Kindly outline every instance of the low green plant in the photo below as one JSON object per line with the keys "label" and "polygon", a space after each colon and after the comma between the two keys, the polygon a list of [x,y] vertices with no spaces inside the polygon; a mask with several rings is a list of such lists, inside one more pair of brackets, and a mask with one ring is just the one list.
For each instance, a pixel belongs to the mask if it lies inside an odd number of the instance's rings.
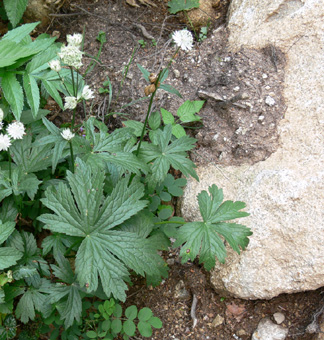
{"label": "low green plant", "polygon": [[145,48],[146,46],[146,41],[142,39],[138,40],[138,42],[141,48]]}
{"label": "low green plant", "polygon": [[123,315],[122,306],[112,298],[110,300],[106,300],[103,304],[98,304],[97,313],[91,315],[92,329],[86,332],[86,337],[92,339],[101,339],[106,340],[114,339],[118,334],[122,335],[124,340],[126,340],[135,335],[136,329],[144,337],[152,337],[152,327],[158,329],[162,328],[162,323],[160,319],[154,316],[150,308],[144,307],[138,311],[138,308],[134,305],[127,307]]}
{"label": "low green plant", "polygon": [[[26,94],[30,109],[29,114],[8,97],[5,79],[9,70],[0,74],[2,95],[0,106],[0,152],[0,312],[7,337],[14,327],[9,315],[13,315],[25,324],[38,318],[55,328],[51,333],[51,339],[76,339],[83,338],[112,339],[119,333],[126,339],[137,331],[144,336],[150,337],[153,328],[161,328],[161,323],[147,307],[137,311],[136,305],[126,308],[123,318],[119,302],[126,301],[128,287],[134,274],[145,276],[148,284],[157,285],[168,275],[168,268],[159,252],[171,246],[180,247],[182,262],[198,258],[208,271],[215,265],[215,256],[223,263],[226,255],[224,240],[238,253],[246,248],[251,231],[246,227],[231,220],[249,215],[242,210],[246,205],[242,202],[223,201],[222,190],[214,185],[197,196],[203,222],[187,222],[173,215],[174,211],[167,203],[180,196],[187,180],[174,177],[170,172],[178,169],[184,176],[199,179],[188,153],[195,147],[195,139],[185,135],[177,136],[173,133],[175,124],[166,122],[167,115],[151,109],[157,91],[163,90],[181,97],[178,91],[166,83],[170,64],[155,75],[138,65],[150,87],[148,108],[144,123],[125,120],[125,126],[110,132],[104,123],[89,115],[79,126],[75,124],[76,109],[79,102],[93,99],[93,94],[78,71],[82,64],[80,46],[83,35],[67,36],[69,44],[61,48],[58,59],[51,61],[44,50],[33,57],[26,52],[26,58],[34,58],[27,63],[14,53],[10,55],[8,66],[13,66],[16,83],[20,84],[24,77],[35,78],[40,71],[32,97],[42,89],[62,104],[61,94],[65,96],[64,109],[72,111],[71,122],[67,122],[68,128],[57,127],[41,113],[36,104],[32,107],[30,96]],[[204,103],[199,101],[187,101],[176,112],[181,122],[199,121],[197,114]],[[29,41],[26,25],[7,33],[11,40],[22,35]],[[42,74],[53,75],[44,81]],[[170,237],[176,240],[172,246]],[[42,332],[50,332],[45,326]],[[98,309],[93,314],[91,308]]]}

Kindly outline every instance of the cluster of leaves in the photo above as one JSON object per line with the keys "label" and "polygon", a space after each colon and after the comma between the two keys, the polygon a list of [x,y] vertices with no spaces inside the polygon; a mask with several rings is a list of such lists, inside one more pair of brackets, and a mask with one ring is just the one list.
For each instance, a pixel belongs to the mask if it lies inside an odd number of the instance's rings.
{"label": "cluster of leaves", "polygon": [[115,338],[119,334],[123,335],[123,339],[128,340],[130,336],[135,336],[136,328],[143,337],[152,337],[152,327],[158,329],[162,328],[162,323],[160,319],[154,316],[150,308],[145,307],[138,311],[138,308],[134,305],[133,305],[125,309],[124,317],[122,317],[123,312],[121,305],[117,303],[112,297],[110,300],[106,300],[103,304],[99,304],[97,313],[91,313],[90,318],[94,325],[95,330],[90,330],[86,332],[86,336],[91,339],[97,339],[110,340]]}
{"label": "cluster of leaves", "polygon": [[[2,106],[5,113],[12,112],[16,120],[26,123],[30,121],[30,112],[35,120],[38,116],[45,115],[49,111],[40,110],[41,98],[46,98],[50,95],[59,105],[63,110],[63,104],[59,91],[67,96],[67,89],[72,89],[72,78],[69,69],[63,69],[61,73],[65,85],[64,87],[57,73],[53,71],[49,68],[48,62],[57,56],[60,45],[55,43],[55,39],[46,34],[39,35],[36,39],[32,40],[29,34],[34,30],[38,23],[26,24],[10,31],[1,38],[0,43],[0,66],[1,88],[3,96]],[[30,110],[23,110],[26,100]]]}
{"label": "cluster of leaves", "polygon": [[[194,163],[190,160],[188,152],[195,147],[195,139],[184,134],[180,124],[176,123],[172,114],[165,110],[150,113],[150,105],[145,123],[126,121],[125,126],[110,133],[104,123],[91,116],[83,122],[81,135],[74,129],[75,136],[67,140],[63,138],[61,129],[42,116],[39,98],[45,89],[61,106],[60,94],[72,87],[83,88],[66,78],[63,85],[47,66],[57,48],[51,39],[46,37],[42,43],[31,42],[28,35],[32,26],[24,25],[8,33],[0,42],[0,47],[13,48],[7,57],[0,61],[2,99],[0,105],[6,108],[5,123],[21,118],[27,126],[23,139],[14,141],[7,152],[0,152],[0,316],[13,314],[24,324],[40,315],[47,325],[56,326],[50,338],[75,339],[84,334],[85,338],[112,339],[119,333],[126,339],[137,331],[150,338],[153,328],[161,328],[161,323],[147,307],[138,311],[134,305],[126,309],[124,319],[118,301],[124,301],[132,273],[145,276],[149,284],[156,285],[167,275],[167,266],[158,252],[171,246],[170,236],[176,240],[174,247],[181,247],[180,253],[184,262],[198,257],[208,270],[214,266],[216,257],[223,262],[226,255],[224,240],[238,253],[247,246],[250,230],[242,225],[227,221],[249,215],[241,211],[246,205],[241,202],[223,201],[222,190],[214,185],[197,196],[203,222],[187,222],[173,215],[172,198],[181,196],[186,182],[184,178],[175,178],[169,171],[178,169],[184,176],[198,179]],[[186,101],[176,113],[182,123],[200,121],[198,113],[204,103],[200,101]],[[157,90],[164,90],[180,96],[177,90],[165,83],[169,72],[165,68],[157,79]],[[99,313],[91,314],[85,305],[88,298],[105,302],[96,307]],[[14,328],[12,319],[4,317],[0,330],[9,339],[8,331]],[[35,43],[42,47],[31,55],[29,45]],[[145,80],[150,81],[149,72],[140,66]],[[24,87],[26,102],[22,94],[21,83]],[[90,320],[86,328],[83,321]],[[46,51],[43,44],[50,44]],[[17,51],[25,51],[22,57]]]}

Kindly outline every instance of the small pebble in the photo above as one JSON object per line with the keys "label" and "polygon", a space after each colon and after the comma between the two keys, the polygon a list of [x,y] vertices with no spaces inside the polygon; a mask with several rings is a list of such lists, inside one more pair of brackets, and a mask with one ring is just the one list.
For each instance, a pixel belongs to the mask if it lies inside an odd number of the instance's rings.
{"label": "small pebble", "polygon": [[262,78],[265,79],[269,78],[268,77],[268,75],[264,73],[263,75],[262,73]]}
{"label": "small pebble", "polygon": [[173,71],[175,75],[176,78],[179,78],[180,76],[180,71],[176,69],[173,70]]}
{"label": "small pebble", "polygon": [[265,103],[269,106],[274,106],[276,102],[275,101],[271,96],[267,96],[265,99]]}
{"label": "small pebble", "polygon": [[239,88],[241,87],[238,86],[234,87],[233,91],[234,90],[236,92],[237,92],[241,89]]}
{"label": "small pebble", "polygon": [[278,312],[276,313],[275,314],[274,312],[273,317],[277,324],[281,324],[285,319],[285,315],[282,313]]}

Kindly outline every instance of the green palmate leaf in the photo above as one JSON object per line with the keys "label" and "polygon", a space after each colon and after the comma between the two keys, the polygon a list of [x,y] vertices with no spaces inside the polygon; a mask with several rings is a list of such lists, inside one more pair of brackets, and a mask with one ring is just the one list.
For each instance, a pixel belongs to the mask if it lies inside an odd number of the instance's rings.
{"label": "green palmate leaf", "polygon": [[27,101],[31,109],[33,115],[35,119],[36,117],[39,109],[40,101],[40,95],[37,83],[34,77],[26,73],[25,73],[23,77],[23,83],[24,89],[26,96]]}
{"label": "green palmate leaf", "polygon": [[65,282],[71,283],[68,285],[63,285],[59,283],[52,287],[50,292],[49,299],[51,303],[59,303],[60,307],[58,310],[66,328],[70,327],[75,321],[79,322],[81,317],[82,311],[82,302],[80,294],[80,288],[78,284],[74,280],[74,275],[68,261],[61,256],[60,267],[53,266],[56,275]]}
{"label": "green palmate leaf", "polygon": [[222,221],[230,220],[242,217],[248,216],[249,214],[240,210],[245,207],[245,203],[237,201],[238,202],[227,201],[223,202],[223,192],[215,185],[209,187],[210,196],[206,191],[202,191],[198,196],[198,201],[201,214],[203,218],[203,222],[197,222],[187,223],[180,228],[177,236],[177,240],[174,245],[175,247],[183,245],[180,252],[183,263],[190,259],[193,260],[198,255],[201,264],[203,262],[206,269],[209,270],[215,266],[215,255],[223,264],[226,256],[226,250],[222,236],[237,253],[240,253],[240,249],[244,250],[247,246],[249,241],[248,236],[252,235],[250,229],[243,225],[234,223],[227,223]]}
{"label": "green palmate leaf", "polygon": [[[148,166],[131,152],[133,144],[127,145],[132,140],[133,136],[131,129],[125,128],[115,130],[112,134],[108,134],[96,120],[90,119],[85,124],[87,137],[90,141],[89,147],[85,147],[79,152],[84,154],[81,157],[93,166],[95,164],[102,168],[102,164],[113,165],[121,169],[123,173],[127,172],[133,172],[138,174],[142,172],[146,173],[149,169]],[[94,129],[94,124],[100,129],[100,133],[96,133]]]}
{"label": "green palmate leaf", "polygon": [[148,202],[140,200],[144,193],[144,186],[134,180],[128,186],[129,178],[125,178],[119,181],[109,196],[105,197],[103,194],[104,176],[103,172],[93,174],[91,168],[79,159],[76,159],[76,174],[67,173],[68,186],[60,183],[57,188],[49,187],[46,191],[46,196],[42,201],[45,206],[52,210],[55,214],[44,214],[38,218],[53,232],[58,232],[73,236],[82,237],[82,242],[77,252],[75,265],[77,276],[81,286],[86,286],[89,292],[95,291],[99,285],[98,275],[101,279],[103,290],[107,296],[113,294],[115,298],[124,301],[126,297],[125,292],[127,287],[124,281],[128,279],[127,266],[139,274],[155,274],[159,271],[154,264],[160,259],[155,249],[150,243],[149,239],[143,238],[133,233],[113,229],[144,208]]}
{"label": "green palmate leaf", "polygon": [[6,12],[7,15],[13,27],[14,27],[18,24],[22,17],[24,12],[25,12],[28,2],[28,0],[4,0],[4,5]]}
{"label": "green palmate leaf", "polygon": [[35,310],[39,311],[43,313],[44,317],[48,317],[51,313],[50,304],[48,300],[48,296],[42,292],[48,292],[51,288],[50,283],[46,279],[42,279],[40,287],[36,289],[30,286],[21,298],[17,305],[16,310],[16,316],[21,319],[22,323],[26,323],[30,320],[34,320],[35,316]]}
{"label": "green palmate leaf", "polygon": [[16,249],[12,247],[0,247],[0,270],[3,270],[12,266],[16,264],[19,259],[21,259],[23,254],[19,251]]}
{"label": "green palmate leaf", "polygon": [[41,182],[37,178],[35,174],[26,174],[23,170],[21,166],[19,166],[14,169],[12,173],[12,190],[15,195],[24,194],[22,193],[27,193],[27,194],[32,201],[38,189],[38,187]]}
{"label": "green palmate leaf", "polygon": [[189,122],[200,121],[201,117],[196,115],[196,113],[198,113],[202,107],[204,103],[204,101],[192,101],[188,100],[182,104],[177,111],[177,114],[182,122]]}
{"label": "green palmate leaf", "polygon": [[57,233],[54,233],[45,238],[42,243],[43,253],[44,256],[48,254],[52,249],[53,251],[54,257],[55,257],[59,254],[64,254],[68,247],[69,248],[76,240],[77,239],[70,236],[69,236]]}
{"label": "green palmate leaf", "polygon": [[150,182],[159,184],[164,180],[171,166],[176,169],[181,171],[186,176],[190,175],[196,179],[199,180],[194,168],[197,166],[188,158],[186,151],[190,150],[194,147],[195,139],[185,136],[171,143],[172,129],[171,125],[167,125],[163,130],[157,130],[152,141],[154,145],[144,144],[139,156],[147,163],[151,163],[151,168],[152,176],[148,177]]}
{"label": "green palmate leaf", "polygon": [[49,147],[45,143],[36,145],[37,144],[32,144],[32,135],[28,132],[23,138],[22,140],[16,140],[10,148],[14,162],[18,165],[23,169],[24,173],[30,173],[39,171],[47,169],[51,163],[51,151]]}
{"label": "green palmate leaf", "polygon": [[23,92],[21,86],[17,80],[15,74],[11,73],[7,72],[9,73],[4,73],[2,76],[1,84],[4,96],[11,108],[16,119],[17,120],[19,121],[23,107]]}
{"label": "green palmate leaf", "polygon": [[171,14],[175,14],[181,11],[193,9],[191,8],[199,8],[199,0],[185,0],[187,1],[181,0],[172,0],[168,2],[169,11]]}
{"label": "green palmate leaf", "polygon": [[19,233],[18,231],[15,231],[8,240],[7,244],[24,255],[21,258],[18,263],[19,265],[37,269],[37,273],[31,277],[26,278],[26,280],[29,284],[33,284],[36,288],[41,284],[40,276],[38,272],[43,275],[50,275],[49,267],[44,259],[40,255],[40,251],[37,247],[36,240],[34,236],[30,233],[24,232]]}

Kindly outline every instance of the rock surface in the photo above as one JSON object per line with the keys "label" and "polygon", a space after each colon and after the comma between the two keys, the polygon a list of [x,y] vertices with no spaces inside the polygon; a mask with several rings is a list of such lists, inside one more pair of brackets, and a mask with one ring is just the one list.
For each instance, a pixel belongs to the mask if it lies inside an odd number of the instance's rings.
{"label": "rock surface", "polygon": [[288,334],[288,329],[281,326],[274,324],[269,318],[265,318],[260,321],[260,322],[257,329],[253,334],[252,336],[252,340],[284,340]]}
{"label": "rock surface", "polygon": [[[238,221],[251,228],[253,232],[248,249],[239,256],[231,250],[225,265],[218,264],[212,274],[212,282],[218,291],[226,291],[237,297],[249,299],[269,299],[280,294],[316,289],[324,284],[324,214],[322,208],[324,204],[324,77],[324,55],[323,51],[324,35],[324,8],[318,0],[275,1],[241,0],[232,0],[228,24],[230,32],[229,41],[234,52],[243,46],[260,49],[266,46],[275,46],[281,49],[286,55],[284,98],[287,106],[285,117],[279,125],[280,139],[280,147],[267,160],[252,165],[226,166],[211,164],[197,168],[201,183],[190,180],[186,189],[182,207],[182,214],[186,219],[191,220],[199,216],[196,195],[203,189],[214,183],[223,188],[226,199],[246,201],[250,217]],[[272,57],[275,64],[276,58],[275,52]]]}

